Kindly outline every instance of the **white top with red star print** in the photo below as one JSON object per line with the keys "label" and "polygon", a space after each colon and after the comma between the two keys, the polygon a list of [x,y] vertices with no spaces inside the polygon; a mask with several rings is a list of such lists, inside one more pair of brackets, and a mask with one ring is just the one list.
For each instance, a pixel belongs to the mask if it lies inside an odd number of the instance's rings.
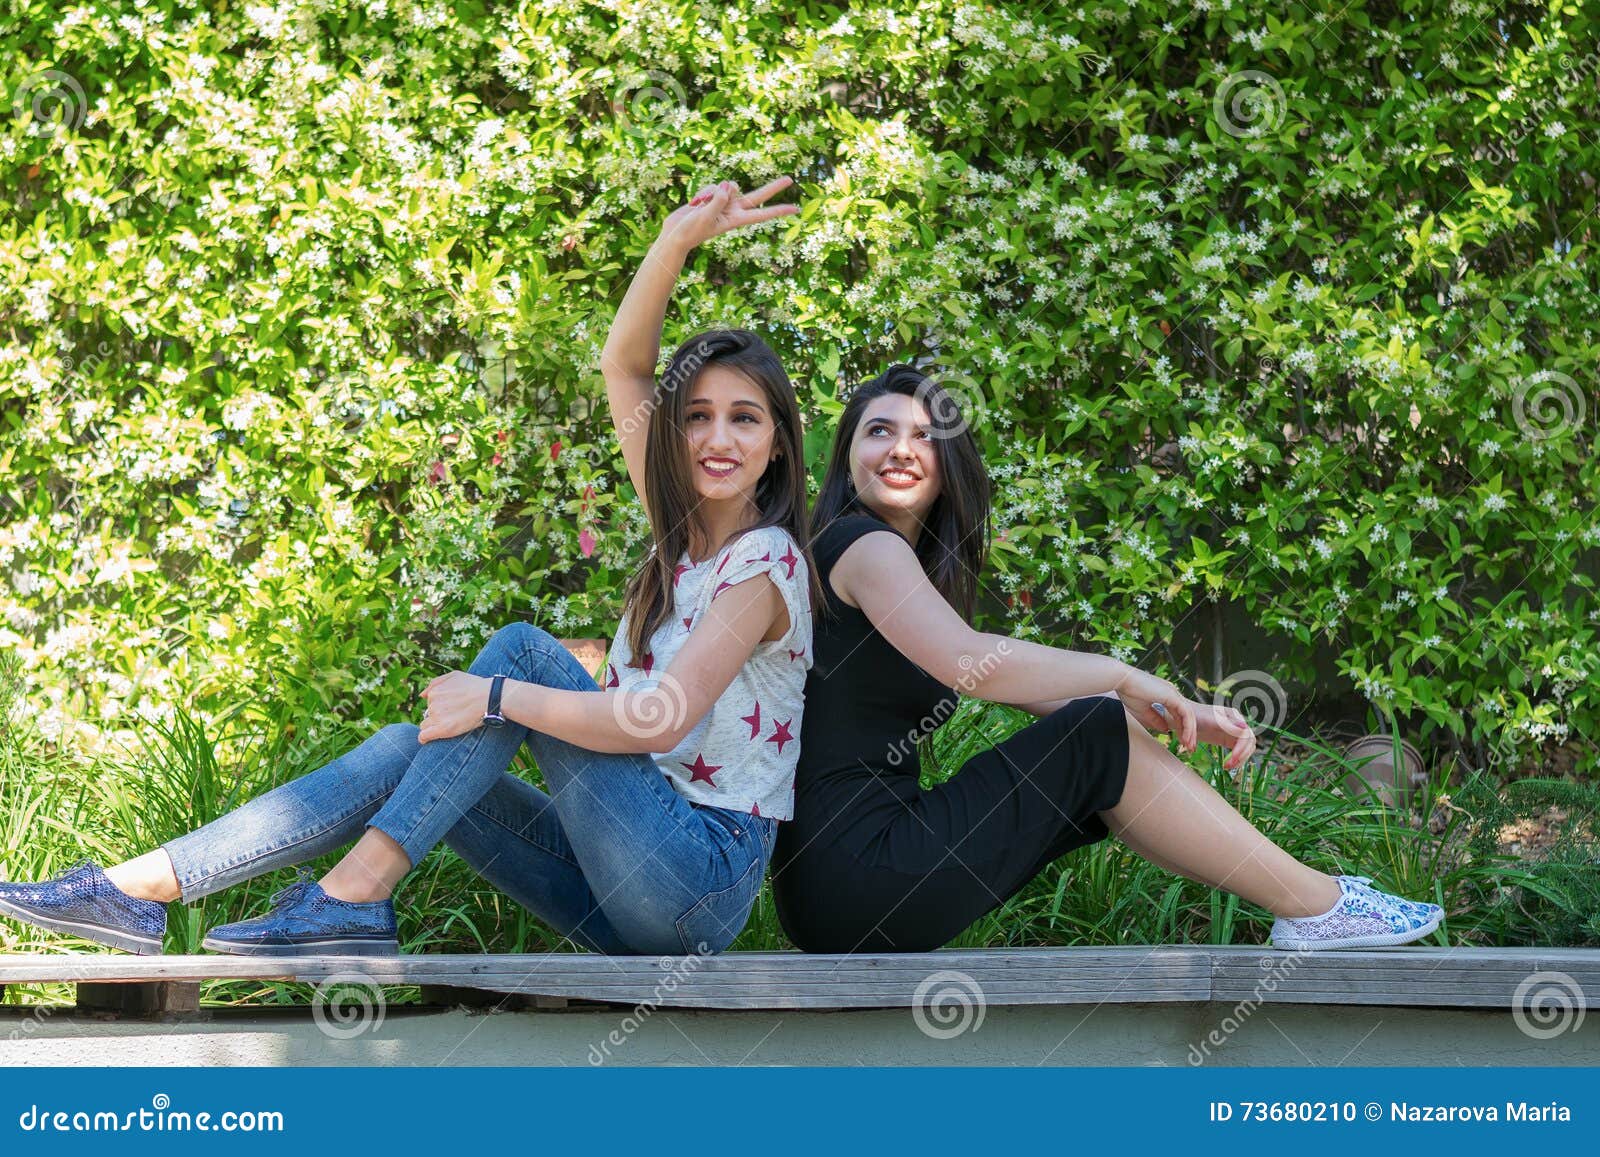
{"label": "white top with red star print", "polygon": [[748,531],[697,566],[684,554],[674,570],[674,612],[652,636],[650,649],[635,667],[628,643],[629,619],[624,615],[610,649],[602,683],[605,689],[642,690],[652,687],[720,592],[765,573],[784,599],[790,629],[779,639],[760,643],[717,702],[673,751],[653,754],[653,759],[679,793],[692,801],[780,820],[792,819],[805,679],[812,662],[812,623],[807,566],[802,552],[786,530],[770,526]]}

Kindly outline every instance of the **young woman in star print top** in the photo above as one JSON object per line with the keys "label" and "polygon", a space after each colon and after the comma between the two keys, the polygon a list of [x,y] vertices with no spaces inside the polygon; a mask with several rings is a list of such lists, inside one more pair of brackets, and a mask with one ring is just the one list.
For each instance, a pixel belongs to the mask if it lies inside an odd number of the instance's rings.
{"label": "young woman in star print top", "polygon": [[[763,205],[789,181],[783,179],[745,196],[731,183],[709,187],[668,216],[619,307],[602,359],[607,395],[630,478],[650,520],[654,545],[627,589],[625,608],[600,681],[621,726],[648,758],[611,756],[583,785],[613,818],[602,825],[582,807],[584,831],[570,833],[578,866],[587,871],[584,843],[598,845],[597,905],[609,918],[611,907],[658,912],[664,920],[655,929],[622,936],[635,951],[718,951],[730,944],[747,920],[775,845],[778,821],[791,817],[806,673],[811,665],[811,609],[816,588],[804,544],[808,538],[802,433],[795,393],[775,353],[753,332],[715,329],[684,340],[659,378],[655,377],[665,313],[678,274],[693,248],[722,233],[790,214],[796,207]],[[610,868],[620,854],[631,858],[634,870],[615,886]]]}
{"label": "young woman in star print top", "polygon": [[623,618],[605,668],[602,688],[629,692],[650,687],[667,672],[714,600],[755,576],[765,575],[776,585],[797,627],[757,648],[735,674],[718,700],[670,751],[655,755],[657,764],[678,792],[692,802],[743,812],[772,821],[790,819],[805,675],[810,665],[808,578],[810,570],[794,537],[780,527],[768,526],[746,532],[698,564],[687,549],[671,571],[674,611],[653,634],[648,648],[636,663],[632,652],[630,611]]}
{"label": "young woman in star print top", "polygon": [[[774,848],[778,820],[791,816],[806,673],[811,663],[812,569],[807,560],[806,483],[799,412],[792,387],[772,349],[750,332],[718,329],[684,341],[658,380],[654,377],[666,305],[678,271],[695,246],[724,232],[792,213],[794,206],[763,206],[784,180],[749,195],[718,185],[669,215],[619,308],[602,360],[607,392],[631,480],[648,513],[654,545],[630,584],[602,687],[550,634],[523,622],[497,630],[468,669],[440,675],[424,690],[423,723],[390,722],[352,750],[205,825],[105,871],[91,861],[45,883],[0,882],[0,914],[138,952],[160,952],[168,902],[197,898],[262,873],[355,844],[321,880],[303,879],[278,892],[264,916],[213,928],[202,943],[217,952],[280,956],[315,953],[389,955],[399,951],[392,891],[439,842],[562,935],[601,953],[718,953],[744,928]],[[525,743],[543,776],[545,791],[508,769]]]}

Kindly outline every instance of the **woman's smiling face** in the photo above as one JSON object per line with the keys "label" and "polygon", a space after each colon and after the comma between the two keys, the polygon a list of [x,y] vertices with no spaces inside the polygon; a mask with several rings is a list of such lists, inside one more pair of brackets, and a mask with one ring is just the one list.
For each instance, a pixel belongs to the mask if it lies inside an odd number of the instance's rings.
{"label": "woman's smiling face", "polygon": [[850,475],[861,501],[879,513],[906,512],[922,523],[942,492],[935,442],[930,432],[930,417],[924,406],[913,396],[892,392],[869,402],[857,427],[850,449]]}
{"label": "woman's smiling face", "polygon": [[743,496],[753,502],[758,485],[772,459],[776,429],[765,391],[740,372],[713,364],[705,368],[694,380],[683,418],[690,458],[690,469],[697,495],[705,501],[723,501]]}

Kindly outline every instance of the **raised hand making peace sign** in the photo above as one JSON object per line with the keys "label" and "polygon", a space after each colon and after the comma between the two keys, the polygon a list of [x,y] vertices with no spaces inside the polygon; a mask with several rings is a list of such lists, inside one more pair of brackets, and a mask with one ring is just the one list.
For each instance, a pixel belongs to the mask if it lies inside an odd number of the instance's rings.
{"label": "raised hand making peace sign", "polygon": [[705,187],[686,204],[673,211],[663,222],[660,236],[686,252],[710,239],[732,230],[797,213],[800,207],[791,204],[767,206],[763,203],[793,182],[786,176],[778,178],[747,194],[742,194],[735,182],[727,181]]}

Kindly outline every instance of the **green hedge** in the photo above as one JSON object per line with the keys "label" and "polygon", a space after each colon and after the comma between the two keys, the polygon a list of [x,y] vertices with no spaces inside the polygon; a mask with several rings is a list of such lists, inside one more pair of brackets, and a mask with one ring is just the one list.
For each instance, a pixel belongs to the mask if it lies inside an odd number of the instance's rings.
{"label": "green hedge", "polygon": [[247,697],[277,702],[311,734],[408,712],[428,676],[466,661],[500,621],[529,616],[560,635],[609,635],[645,528],[606,427],[596,360],[614,304],[662,215],[703,181],[795,175],[804,212],[778,226],[717,240],[684,280],[667,339],[721,322],[768,334],[803,392],[816,473],[840,389],[897,359],[929,356],[971,412],[1000,488],[987,624],[1168,669],[1167,640],[1224,609],[1266,632],[1272,670],[1237,670],[1228,648],[1175,658],[1206,694],[1250,684],[1277,723],[1320,655],[1376,707],[1499,756],[1597,730],[1597,394],[1595,4],[1118,2],[1080,8],[931,3],[311,3],[9,2],[1,40],[12,116],[1,128],[0,565],[0,645],[17,649],[46,728],[128,733],[188,702],[209,716]]}

